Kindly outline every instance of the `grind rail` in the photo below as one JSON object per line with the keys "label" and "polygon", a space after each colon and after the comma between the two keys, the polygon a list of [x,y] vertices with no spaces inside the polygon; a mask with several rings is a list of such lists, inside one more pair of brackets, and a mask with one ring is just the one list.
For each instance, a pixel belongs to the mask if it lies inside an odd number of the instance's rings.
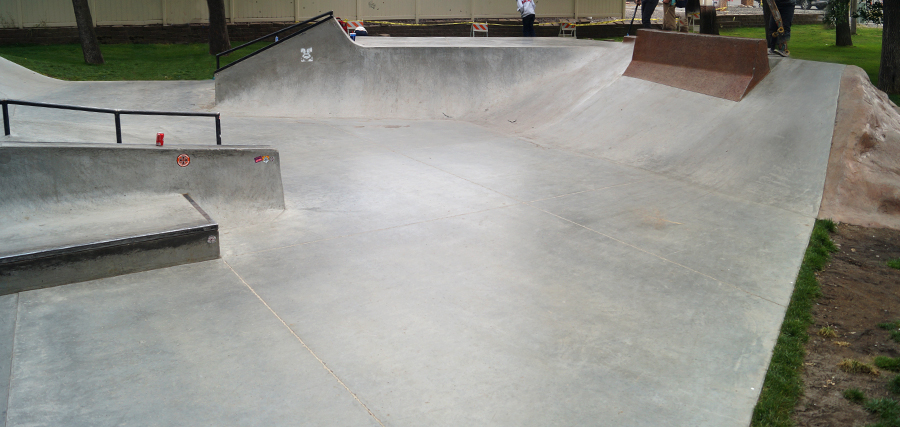
{"label": "grind rail", "polygon": [[[333,18],[333,11],[329,11],[309,19],[274,32],[223,52],[216,54],[216,72],[220,71],[243,61],[272,47],[291,38],[303,33]],[[220,66],[220,58],[241,49],[277,36],[299,28],[298,31],[281,38],[269,45],[263,47],[243,57],[223,66]]]}
{"label": "grind rail", "polygon": [[0,101],[0,106],[2,106],[2,112],[4,127],[4,132],[7,136],[11,134],[10,125],[10,120],[8,110],[8,105],[18,105],[45,108],[59,109],[92,112],[101,113],[114,114],[117,143],[122,143],[121,125],[120,118],[121,115],[173,116],[185,116],[214,117],[215,119],[217,145],[222,145],[221,136],[221,132],[220,113],[182,112],[154,111],[144,111],[109,109],[67,105],[5,99]]}

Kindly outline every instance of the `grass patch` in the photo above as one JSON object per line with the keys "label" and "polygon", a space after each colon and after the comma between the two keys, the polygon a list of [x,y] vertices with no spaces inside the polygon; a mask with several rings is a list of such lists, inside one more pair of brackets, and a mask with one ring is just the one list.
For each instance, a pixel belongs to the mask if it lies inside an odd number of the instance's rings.
{"label": "grass patch", "polygon": [[795,285],[785,316],[758,402],[754,410],[751,426],[755,427],[770,426],[793,426],[791,417],[797,402],[803,391],[801,372],[805,355],[804,344],[810,339],[807,330],[813,323],[811,309],[815,301],[820,295],[819,284],[814,275],[826,265],[836,248],[828,233],[835,231],[835,223],[829,220],[818,220],[815,224]]}
{"label": "grass patch", "polygon": [[864,393],[858,389],[853,388],[851,389],[844,390],[843,394],[844,398],[851,402],[855,403],[860,404],[864,403],[866,399]]}
{"label": "grass patch", "polygon": [[832,326],[825,326],[819,329],[818,333],[819,335],[826,338],[836,338],[837,334],[835,330]]}
{"label": "grass patch", "polygon": [[900,427],[900,406],[897,401],[889,398],[880,398],[878,399],[871,399],[864,404],[865,409],[875,414],[879,417],[879,422],[869,427]]}
{"label": "grass patch", "polygon": [[868,364],[852,359],[843,359],[839,364],[838,362],[838,367],[845,372],[853,374],[859,373],[870,374],[877,377],[880,373],[876,367],[872,365]]}
{"label": "grass patch", "polygon": [[[0,46],[0,56],[41,74],[60,79],[74,81],[168,80],[198,80],[211,79],[215,70],[215,56],[208,54],[208,44],[117,44],[101,45],[101,50],[106,63],[101,65],[89,65],[84,62],[81,46],[76,44],[66,45],[35,46],[31,45]],[[223,61],[223,65],[251,53],[250,49],[231,55]],[[268,44],[260,43],[259,48]]]}
{"label": "grass patch", "polygon": [[896,375],[893,379],[889,381],[888,386],[889,391],[894,394],[896,395],[900,395],[900,375]]}
{"label": "grass patch", "polygon": [[[852,36],[853,46],[847,47],[839,47],[835,45],[835,30],[825,28],[821,25],[796,25],[791,27],[791,40],[789,44],[790,53],[793,58],[858,66],[866,72],[873,84],[877,84],[881,54],[882,34],[882,28],[857,27],[857,35]],[[738,37],[764,39],[765,35],[762,28],[748,28],[744,27],[719,31],[721,35]],[[889,96],[895,104],[900,105],[900,94],[893,94]]]}
{"label": "grass patch", "polygon": [[887,261],[887,265],[892,268],[896,269],[900,269],[900,258],[896,259],[895,259]]}
{"label": "grass patch", "polygon": [[900,358],[895,358],[884,356],[877,356],[874,360],[874,365],[880,368],[890,371],[896,372],[900,372]]}
{"label": "grass patch", "polygon": [[879,328],[890,331],[890,337],[896,342],[900,343],[900,320],[895,320],[897,321],[881,323],[877,325]]}

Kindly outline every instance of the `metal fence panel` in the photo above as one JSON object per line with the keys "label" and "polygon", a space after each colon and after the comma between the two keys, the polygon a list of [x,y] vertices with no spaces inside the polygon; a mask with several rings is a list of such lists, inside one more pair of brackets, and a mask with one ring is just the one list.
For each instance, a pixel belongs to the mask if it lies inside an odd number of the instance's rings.
{"label": "metal fence panel", "polygon": [[[91,12],[95,22],[98,25],[135,25],[158,24],[162,24],[163,8],[162,1],[158,0],[154,1],[140,0],[93,0],[91,7]],[[69,1],[69,7],[72,8],[71,1]]]}
{"label": "metal fence panel", "polygon": [[[347,20],[442,19],[464,20],[494,18],[515,18],[519,16],[512,0],[225,0],[226,16],[230,22],[279,21],[299,21],[332,10],[337,16]],[[96,25],[139,25],[154,24],[175,25],[208,23],[208,8],[205,0],[88,0]],[[0,27],[76,26],[71,0],[0,0]],[[537,17],[622,17],[625,12],[625,0],[538,0],[536,5]]]}
{"label": "metal fence panel", "polygon": [[428,19],[451,19],[455,18],[462,19],[470,19],[472,15],[471,7],[473,2],[472,0],[448,0],[444,1],[426,0],[420,0],[420,9],[419,18]]}
{"label": "metal fence panel", "polygon": [[17,2],[22,8],[22,22],[24,27],[65,26],[76,26],[73,6],[71,0],[67,1],[63,0],[26,0]]}
{"label": "metal fence panel", "polygon": [[294,0],[239,0],[233,2],[233,22],[266,21],[293,21],[295,18],[295,7]]}
{"label": "metal fence panel", "polygon": [[20,24],[18,6],[16,0],[0,0],[0,28],[19,28]]}
{"label": "metal fence panel", "polygon": [[360,0],[359,19],[381,20],[390,19],[414,19],[416,15],[417,0]]}

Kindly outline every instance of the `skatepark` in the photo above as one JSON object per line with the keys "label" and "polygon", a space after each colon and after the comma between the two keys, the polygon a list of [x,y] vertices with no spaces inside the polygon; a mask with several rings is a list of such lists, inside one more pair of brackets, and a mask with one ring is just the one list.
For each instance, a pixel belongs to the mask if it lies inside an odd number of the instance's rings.
{"label": "skatepark", "polygon": [[[871,200],[898,197],[896,184],[865,192],[869,202],[846,195],[866,181],[864,159],[852,168],[862,179],[846,180],[832,137],[849,132],[840,102],[857,72],[843,65],[780,58],[751,63],[748,72],[685,68],[684,64],[642,61],[642,39],[625,43],[567,39],[349,38],[332,19],[217,73],[215,80],[171,82],[66,82],[47,78],[0,59],[0,98],[103,108],[221,113],[222,146],[217,145],[211,119],[196,117],[123,116],[120,146],[109,115],[9,105],[12,135],[0,137],[0,237],[0,373],[0,408],[5,410],[5,425],[325,425],[329,426],[502,425],[748,426],[815,219],[848,214],[870,224],[896,226],[897,214]],[[86,244],[93,255],[49,261],[40,253],[57,253]],[[896,110],[887,109],[881,139],[900,134]],[[166,133],[165,146],[153,146],[157,131]],[[652,81],[659,75],[679,82]]]}

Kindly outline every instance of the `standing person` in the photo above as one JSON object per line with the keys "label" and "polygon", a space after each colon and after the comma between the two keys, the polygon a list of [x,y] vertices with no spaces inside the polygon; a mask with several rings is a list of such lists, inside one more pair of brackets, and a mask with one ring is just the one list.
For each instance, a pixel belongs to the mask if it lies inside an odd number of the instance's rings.
{"label": "standing person", "polygon": [[642,21],[642,27],[647,29],[651,28],[651,21],[652,15],[660,0],[636,0],[636,5],[641,5]]}
{"label": "standing person", "polygon": [[523,25],[523,37],[535,37],[535,31],[533,26],[535,19],[535,7],[534,0],[517,0],[517,11],[521,13]]}
{"label": "standing person", "polygon": [[664,12],[663,30],[676,30],[676,15],[675,11],[676,7],[676,0],[662,0]]}
{"label": "standing person", "polygon": [[794,0],[763,0],[766,2],[773,1],[781,17],[782,25],[784,29],[783,33],[777,34],[779,26],[775,18],[774,13],[770,13],[766,28],[767,32],[767,40],[769,44],[769,53],[787,57],[790,53],[787,47],[787,43],[790,39],[791,27],[795,6]]}

